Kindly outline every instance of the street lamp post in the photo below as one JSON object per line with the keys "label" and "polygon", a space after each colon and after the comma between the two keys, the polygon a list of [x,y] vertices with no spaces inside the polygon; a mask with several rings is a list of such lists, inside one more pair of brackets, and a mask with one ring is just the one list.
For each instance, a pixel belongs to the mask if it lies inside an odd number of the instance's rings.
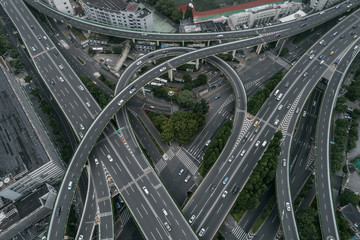
{"label": "street lamp post", "polygon": [[172,107],[173,109],[172,104],[172,96],[174,95],[174,91],[169,91],[168,94],[170,96],[171,100],[171,107],[170,114],[172,114]]}

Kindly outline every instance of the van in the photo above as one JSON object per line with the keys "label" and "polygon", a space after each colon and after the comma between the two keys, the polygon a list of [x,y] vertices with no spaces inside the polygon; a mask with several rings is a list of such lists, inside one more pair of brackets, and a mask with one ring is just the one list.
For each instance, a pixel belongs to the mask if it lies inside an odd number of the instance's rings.
{"label": "van", "polygon": [[277,96],[279,92],[279,89],[277,89],[274,94],[274,96]]}
{"label": "van", "polygon": [[262,147],[265,147],[267,145],[267,141],[265,139],[262,144]]}
{"label": "van", "polygon": [[306,76],[307,78],[308,72],[305,72],[303,75],[304,79]]}
{"label": "van", "polygon": [[278,101],[282,98],[283,94],[281,93],[277,96],[276,100],[278,100]]}

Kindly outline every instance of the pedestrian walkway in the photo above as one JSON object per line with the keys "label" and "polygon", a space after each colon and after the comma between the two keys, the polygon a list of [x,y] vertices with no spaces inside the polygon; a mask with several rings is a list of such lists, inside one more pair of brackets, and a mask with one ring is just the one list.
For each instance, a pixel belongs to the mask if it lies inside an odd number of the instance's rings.
{"label": "pedestrian walkway", "polygon": [[198,168],[186,153],[182,148],[176,153],[176,155],[179,159],[184,165],[192,174],[193,176],[196,173]]}
{"label": "pedestrian walkway", "polygon": [[238,226],[232,229],[232,231],[231,231],[234,236],[239,240],[246,240],[251,239],[253,238],[249,236],[248,233],[246,233],[238,224]]}
{"label": "pedestrian walkway", "polygon": [[124,226],[130,219],[130,214],[127,208],[125,208],[120,214],[119,219],[122,225]]}
{"label": "pedestrian walkway", "polygon": [[172,159],[175,155],[173,151],[169,148],[168,151],[163,155],[166,155],[166,158],[164,159],[168,160],[172,160]]}
{"label": "pedestrian walkway", "polygon": [[163,169],[167,166],[167,163],[162,159],[160,159],[155,165],[155,167],[158,173],[160,174]]}
{"label": "pedestrian walkway", "polygon": [[128,39],[126,42],[126,44],[124,50],[123,49],[122,54],[117,63],[115,67],[114,68],[115,71],[118,72],[122,66],[126,59],[130,50],[130,43]]}

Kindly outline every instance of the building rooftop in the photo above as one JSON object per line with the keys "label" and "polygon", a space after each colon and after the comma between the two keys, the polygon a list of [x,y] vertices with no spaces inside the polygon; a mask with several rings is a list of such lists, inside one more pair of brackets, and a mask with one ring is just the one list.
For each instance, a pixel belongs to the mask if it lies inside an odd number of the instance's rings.
{"label": "building rooftop", "polygon": [[13,203],[11,202],[7,204],[0,209],[0,229],[2,230],[0,233],[0,239],[7,239],[11,238],[20,232],[49,215],[52,211],[51,207],[53,206],[55,199],[55,193],[50,185],[45,184],[39,188],[35,191],[26,196],[20,200]]}
{"label": "building rooftop", "polygon": [[123,0],[87,0],[83,0],[84,3],[90,6],[102,9],[113,11],[120,11],[126,9],[126,8],[128,4]]}
{"label": "building rooftop", "polygon": [[134,2],[131,2],[127,5],[126,10],[126,11],[130,11],[135,12],[137,10],[138,6],[138,4]]}
{"label": "building rooftop", "polygon": [[22,108],[21,104],[18,100],[4,73],[0,70],[0,180],[3,181],[8,177],[18,178],[36,169],[50,160],[45,153],[34,130],[29,120],[27,115]]}
{"label": "building rooftop", "polygon": [[354,224],[354,226],[359,233],[360,231],[360,213],[358,209],[351,204],[350,203],[346,205],[340,210],[345,218],[348,219],[349,223],[350,221],[353,226]]}

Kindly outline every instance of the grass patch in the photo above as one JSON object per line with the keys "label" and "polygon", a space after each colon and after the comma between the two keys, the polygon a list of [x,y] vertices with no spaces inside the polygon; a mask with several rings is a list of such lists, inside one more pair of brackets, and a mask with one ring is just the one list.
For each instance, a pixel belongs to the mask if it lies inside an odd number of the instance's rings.
{"label": "grass patch", "polygon": [[230,213],[237,223],[238,222],[239,222],[241,218],[242,218],[245,213],[245,210],[241,210],[238,212],[233,211],[233,208]]}
{"label": "grass patch", "polygon": [[80,63],[84,65],[85,63],[80,57],[76,56],[76,58]]}
{"label": "grass patch", "polygon": [[83,41],[87,40],[87,38],[85,36],[80,30],[72,28],[71,31],[75,36],[77,38],[82,42]]}
{"label": "grass patch", "polygon": [[253,227],[252,228],[252,232],[257,232],[257,230],[258,230],[269,215],[275,203],[276,199],[275,195],[272,195],[271,199],[270,200],[265,207],[262,212],[258,219],[256,221]]}

